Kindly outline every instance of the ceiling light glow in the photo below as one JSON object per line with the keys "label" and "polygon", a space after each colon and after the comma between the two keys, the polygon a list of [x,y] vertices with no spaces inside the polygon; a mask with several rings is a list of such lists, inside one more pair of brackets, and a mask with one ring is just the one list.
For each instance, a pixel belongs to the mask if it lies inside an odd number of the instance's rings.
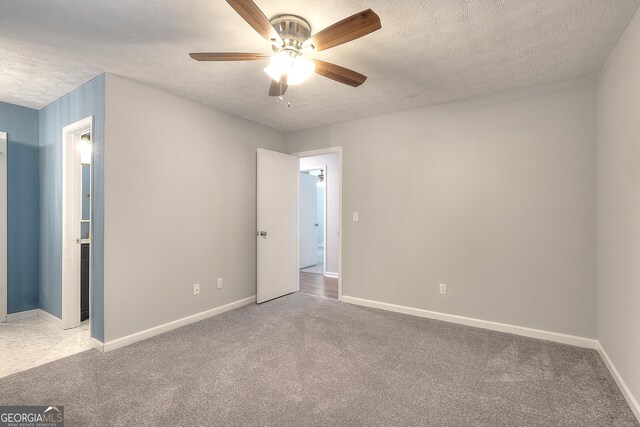
{"label": "ceiling light glow", "polygon": [[275,81],[279,83],[283,75],[287,75],[287,85],[297,85],[302,83],[312,75],[315,70],[315,63],[301,56],[293,57],[291,52],[284,50],[272,56],[270,60],[270,64],[263,70]]}
{"label": "ceiling light glow", "polygon": [[92,151],[92,145],[89,141],[85,140],[81,140],[78,144],[78,149],[80,153],[80,163],[83,164],[89,164],[91,163]]}
{"label": "ceiling light glow", "polygon": [[288,74],[288,79],[287,81],[288,85],[297,85],[302,83],[310,77],[314,73],[315,69],[315,63],[301,56],[300,56],[295,59],[291,68]]}
{"label": "ceiling light glow", "polygon": [[270,64],[264,70],[271,78],[279,83],[282,75],[287,75],[291,67],[292,59],[290,53],[284,50],[272,56],[270,60]]}

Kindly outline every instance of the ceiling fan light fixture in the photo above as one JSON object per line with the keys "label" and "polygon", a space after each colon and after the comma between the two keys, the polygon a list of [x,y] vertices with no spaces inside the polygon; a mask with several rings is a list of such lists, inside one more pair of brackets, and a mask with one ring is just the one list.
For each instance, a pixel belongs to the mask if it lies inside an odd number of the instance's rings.
{"label": "ceiling fan light fixture", "polygon": [[290,69],[288,73],[288,79],[287,81],[288,85],[297,85],[302,83],[308,79],[314,73],[315,69],[315,63],[301,56],[294,59],[293,64]]}
{"label": "ceiling fan light fixture", "polygon": [[271,78],[277,82],[279,82],[282,75],[287,75],[291,67],[292,59],[290,54],[288,51],[282,50],[271,57],[269,64],[264,70]]}
{"label": "ceiling fan light fixture", "polygon": [[269,65],[264,70],[266,74],[276,82],[280,82],[283,75],[287,75],[287,85],[297,85],[302,83],[310,77],[315,72],[315,63],[299,55],[297,56],[293,53],[287,50],[282,50],[271,57]]}
{"label": "ceiling fan light fixture", "polygon": [[[279,15],[269,20],[253,0],[225,0],[260,36],[270,43],[275,54],[271,56],[269,64],[264,70],[271,79],[268,95],[282,98],[289,85],[297,85],[302,83],[314,73],[343,84],[355,87],[362,85],[366,80],[366,76],[338,65],[314,59],[310,61],[303,56],[310,52],[326,50],[358,39],[382,28],[379,16],[370,9],[356,13],[312,35],[310,25],[304,18],[294,15]],[[221,52],[201,52],[188,54],[193,59],[199,61],[246,61],[261,60],[269,56],[261,53]]]}

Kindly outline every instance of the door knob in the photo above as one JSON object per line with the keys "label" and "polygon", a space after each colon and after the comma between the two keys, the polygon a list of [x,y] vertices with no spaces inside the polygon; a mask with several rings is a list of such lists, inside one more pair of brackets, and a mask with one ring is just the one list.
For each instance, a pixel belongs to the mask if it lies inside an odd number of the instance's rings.
{"label": "door knob", "polygon": [[265,237],[267,236],[267,232],[265,231],[260,231],[259,234],[261,237]]}

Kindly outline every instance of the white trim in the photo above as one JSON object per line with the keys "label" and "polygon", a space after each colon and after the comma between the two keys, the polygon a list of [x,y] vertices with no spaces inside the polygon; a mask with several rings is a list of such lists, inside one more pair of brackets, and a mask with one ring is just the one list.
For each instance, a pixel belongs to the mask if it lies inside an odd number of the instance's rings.
{"label": "white trim", "polygon": [[38,309],[33,309],[31,310],[27,310],[15,313],[11,313],[7,315],[7,322],[15,321],[29,318],[36,317],[38,314]]}
{"label": "white trim", "polygon": [[[338,247],[338,300],[343,301],[343,284],[342,280],[343,262],[343,241],[342,237],[343,221],[343,183],[344,179],[343,168],[343,153],[342,146],[331,147],[301,152],[292,153],[292,155],[302,158],[329,154],[338,153],[339,173],[339,213],[338,238],[339,242]],[[325,239],[325,270],[326,268],[326,248],[327,244]]]}
{"label": "white trim", "polygon": [[330,272],[326,271],[324,275],[326,276],[326,277],[339,279],[339,275],[338,273]]}
{"label": "white trim", "polygon": [[443,321],[518,335],[533,338],[551,341],[575,346],[593,349],[597,349],[597,340],[593,339],[553,332],[495,322],[448,314],[410,307],[375,301],[347,296],[343,296],[342,301],[347,303],[401,313]]}
{"label": "white trim", "polygon": [[92,337],[90,341],[91,345],[91,349],[92,348],[100,352],[104,352],[104,344],[100,341]]}
{"label": "white trim", "polygon": [[134,343],[172,330],[219,314],[256,302],[256,296],[255,295],[228,304],[186,317],[151,328],[113,340],[105,342],[103,346],[103,351],[105,352],[114,350]]}
{"label": "white trim", "polygon": [[41,309],[37,309],[37,316],[43,318],[43,319],[48,321],[54,325],[62,329],[63,328],[63,324],[62,319],[59,318]]}
{"label": "white trim", "polygon": [[328,213],[328,175],[329,177],[328,169],[328,165],[324,164],[324,176],[325,174],[323,189],[323,240],[322,244],[323,254],[323,274],[326,274],[327,270],[327,235]]}
{"label": "white trim", "polygon": [[640,423],[640,405],[628,387],[620,374],[604,349],[601,343],[598,340],[597,345],[597,349],[607,368],[611,374],[630,407],[636,418]]}
{"label": "white trim", "polygon": [[[63,209],[62,218],[62,328],[67,329],[77,327],[80,323],[81,277],[80,271],[81,259],[80,233],[81,207],[81,159],[79,151],[75,149],[74,142],[79,141],[82,134],[89,132],[93,141],[93,115],[62,128],[63,151],[62,156],[62,205]],[[92,322],[91,315],[91,300],[90,302],[90,321]],[[89,285],[91,299],[91,278]],[[92,263],[90,258],[89,263],[90,269]],[[90,250],[90,257],[94,251]]]}
{"label": "white trim", "polygon": [[8,320],[8,264],[7,260],[8,254],[8,228],[7,224],[8,208],[8,186],[7,137],[7,132],[0,132],[0,206],[2,206],[0,213],[0,322],[4,322]]}

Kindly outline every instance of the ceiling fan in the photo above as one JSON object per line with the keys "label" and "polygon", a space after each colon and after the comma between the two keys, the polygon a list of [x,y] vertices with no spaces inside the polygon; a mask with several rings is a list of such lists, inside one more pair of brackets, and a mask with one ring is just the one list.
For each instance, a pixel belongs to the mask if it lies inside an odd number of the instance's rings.
{"label": "ceiling fan", "polygon": [[357,87],[364,83],[367,77],[352,70],[330,63],[315,59],[305,58],[306,53],[325,50],[360,38],[381,28],[381,23],[377,14],[370,9],[357,13],[338,22],[313,35],[309,23],[301,17],[292,15],[280,15],[269,20],[252,0],[227,0],[230,6],[265,39],[270,42],[275,53],[271,56],[259,53],[216,52],[208,53],[190,53],[191,58],[200,61],[237,61],[260,60],[270,58],[270,63],[264,70],[272,79],[268,95],[282,97],[290,85],[300,84],[315,72],[325,77],[350,86]]}

